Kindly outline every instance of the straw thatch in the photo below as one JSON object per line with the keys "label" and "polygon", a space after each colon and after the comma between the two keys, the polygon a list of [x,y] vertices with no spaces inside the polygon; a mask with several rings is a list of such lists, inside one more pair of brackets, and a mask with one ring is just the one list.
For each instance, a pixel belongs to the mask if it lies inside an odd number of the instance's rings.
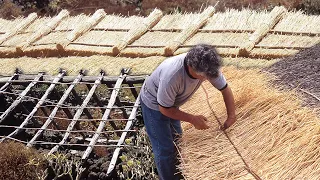
{"label": "straw thatch", "polygon": [[[72,17],[67,17],[68,12],[63,10],[58,16],[50,18],[48,17],[37,19],[27,27],[23,29],[2,43],[1,46],[7,48],[16,47],[16,52],[8,51],[0,52],[1,57],[17,57],[25,55],[29,55],[36,56],[36,50],[41,55],[45,54],[50,56],[73,55],[77,54],[81,56],[100,54],[101,55],[106,55],[134,57],[145,57],[157,55],[166,56],[183,52],[188,48],[199,43],[208,43],[220,49],[223,56],[245,56],[271,59],[277,57],[292,55],[298,50],[312,46],[315,39],[320,34],[318,26],[319,16],[309,16],[305,15],[301,12],[291,12],[287,13],[283,7],[275,7],[272,12],[263,11],[259,12],[245,9],[241,11],[235,10],[230,10],[213,14],[214,7],[210,6],[201,13],[187,14],[171,14],[163,16],[161,10],[156,10],[146,17],[138,16],[134,16],[128,17],[116,15],[107,15],[99,9],[93,16],[80,15]],[[25,21],[24,17],[11,21],[0,19],[6,26],[0,25],[0,39],[5,37],[4,33],[9,33],[14,29]],[[279,40],[279,35],[283,35],[283,39],[287,36],[293,40]],[[52,49],[52,44],[56,45],[56,49]]]}
{"label": "straw thatch", "polygon": [[83,24],[78,25],[72,32],[70,32],[64,41],[57,44],[57,49],[59,49],[63,50],[68,44],[76,39],[91,29],[101,21],[106,15],[106,14],[103,9],[99,9]]}
{"label": "straw thatch", "polygon": [[244,9],[240,11],[238,10],[231,9],[224,12],[219,12],[210,18],[209,17],[207,24],[201,29],[206,30],[220,30],[224,31],[229,30],[242,31],[246,30],[247,31],[255,31],[255,30],[260,28],[262,24],[270,18],[269,13],[270,12],[265,11],[259,12],[247,9]]}
{"label": "straw thatch", "polygon": [[43,71],[49,74],[56,74],[60,68],[67,70],[69,75],[77,75],[80,69],[84,69],[88,71],[88,75],[94,75],[99,74],[101,69],[105,70],[108,75],[118,75],[122,68],[131,68],[131,73],[136,75],[145,74],[149,74],[166,58],[164,57],[133,58],[125,58],[105,56],[92,56],[88,57],[79,57],[57,58],[46,58],[42,59],[38,58],[31,58],[25,57],[12,59],[8,58],[1,59],[0,64],[2,68],[0,74],[3,75],[9,75],[13,73],[16,68],[20,68],[26,73],[38,73],[39,71]]}
{"label": "straw thatch", "polygon": [[286,12],[286,10],[285,8],[281,6],[282,7],[276,7],[272,10],[270,14],[270,18],[266,22],[262,23],[260,28],[257,29],[254,33],[250,35],[249,39],[250,40],[243,45],[242,45],[239,51],[239,54],[247,56],[249,53],[254,47],[276,24],[282,18]]}
{"label": "straw thatch", "polygon": [[274,28],[274,30],[280,31],[291,32],[302,33],[300,32],[316,33],[320,33],[320,26],[315,26],[312,24],[316,24],[320,22],[320,16],[311,16],[307,15],[300,11],[296,12],[288,12],[278,23]]}
{"label": "straw thatch", "polygon": [[57,26],[62,20],[63,19],[69,15],[69,13],[67,10],[63,10],[55,17],[51,19],[53,20],[49,22],[39,29],[34,33],[33,33],[32,37],[31,37],[21,44],[17,46],[17,51],[22,51],[28,46],[32,43],[38,40],[42,37],[48,34],[57,27]]}
{"label": "straw thatch", "polygon": [[181,45],[189,38],[195,34],[200,27],[202,27],[213,14],[215,9],[213,9],[215,8],[210,6],[201,13],[198,18],[179,34],[176,38],[171,41],[169,45],[167,45],[164,49],[164,54],[167,56],[171,56],[178,48]]}
{"label": "straw thatch", "polygon": [[113,51],[114,55],[118,55],[122,49],[123,50],[128,44],[130,44],[143,35],[146,31],[154,26],[160,19],[163,15],[161,11],[157,9],[155,9],[148,17],[144,19],[141,23],[137,24],[135,28],[130,29],[126,36],[121,39],[117,44],[113,46]]}
{"label": "straw thatch", "polygon": [[180,144],[181,153],[183,158],[181,168],[187,179],[306,179],[319,179],[320,150],[317,145],[320,140],[319,136],[320,128],[319,119],[316,114],[306,108],[302,108],[299,101],[294,93],[290,92],[281,92],[270,87],[267,76],[255,70],[240,70],[230,67],[222,69],[227,77],[235,96],[238,121],[224,134],[219,128],[220,123],[223,123],[226,118],[226,114],[223,101],[220,93],[207,83],[203,85],[208,94],[208,99],[205,92],[202,87],[188,103],[183,106],[182,109],[193,113],[205,115],[208,118],[211,129],[200,132],[189,125],[184,124],[184,135]]}
{"label": "straw thatch", "polygon": [[30,14],[29,14],[27,18],[22,22],[18,24],[18,26],[5,33],[4,35],[0,37],[0,44],[1,44],[8,39],[13,36],[17,34],[27,27],[28,26],[37,18],[37,14],[36,13],[32,13]]}

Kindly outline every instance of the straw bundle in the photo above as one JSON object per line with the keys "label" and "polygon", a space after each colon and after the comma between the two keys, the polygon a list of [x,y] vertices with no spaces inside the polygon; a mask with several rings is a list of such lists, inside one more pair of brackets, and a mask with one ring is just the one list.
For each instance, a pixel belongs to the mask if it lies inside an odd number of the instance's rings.
{"label": "straw bundle", "polygon": [[260,11],[262,12],[255,11],[248,9],[242,9],[241,11],[232,9],[229,9],[224,12],[217,12],[215,15],[208,19],[207,23],[205,25],[202,29],[205,30],[227,30],[225,31],[232,30],[236,30],[240,31],[242,30],[255,31],[255,30],[260,28],[260,26],[270,18],[269,13],[270,12],[264,11]]}
{"label": "straw bundle", "polygon": [[99,9],[85,22],[76,27],[72,32],[70,32],[64,41],[58,44],[57,43],[57,48],[61,50],[65,50],[64,49],[68,44],[76,39],[80,36],[84,34],[91,29],[105,17],[106,15],[105,11],[103,9]]}
{"label": "straw bundle", "polygon": [[[227,134],[230,140],[225,140],[227,136],[218,129],[219,122],[223,123],[226,118],[226,114],[222,97],[218,91],[216,90],[207,82],[203,85],[208,94],[208,100],[202,88],[198,91],[190,101],[181,108],[187,111],[199,114],[203,114],[208,118],[211,128],[200,133],[188,124],[184,124],[185,131],[180,146],[183,159],[181,168],[187,179],[244,179],[249,178],[247,174],[258,177],[257,179],[320,179],[320,148],[318,144],[320,141],[320,121],[316,114],[309,109],[301,107],[300,102],[297,97],[293,92],[281,92],[271,87],[265,74],[261,74],[256,70],[241,70],[231,67],[226,67],[222,70],[226,76],[235,96],[237,117],[237,122],[227,130]],[[239,156],[244,164],[245,162],[245,167],[241,167],[241,162],[239,162]],[[234,151],[238,152],[236,155]]]}
{"label": "straw bundle", "polygon": [[48,34],[54,30],[62,20],[63,19],[69,15],[69,12],[66,10],[62,10],[56,17],[52,18],[50,22],[49,22],[44,26],[39,29],[29,38],[24,42],[18,45],[17,47],[17,51],[21,51],[21,52],[28,46],[38,40],[42,37]]}
{"label": "straw bundle", "polygon": [[173,55],[180,45],[184,43],[187,39],[194,35],[198,30],[200,28],[207,22],[208,18],[209,18],[213,15],[215,8],[211,6],[208,7],[208,8],[201,13],[196,21],[194,22],[180,33],[178,37],[177,37],[168,45],[164,48],[164,53],[166,56],[170,56]]}
{"label": "straw bundle", "polygon": [[94,30],[90,31],[80,37],[70,44],[72,44],[77,43],[85,45],[96,46],[100,46],[100,45],[113,47],[112,46],[114,45],[121,39],[125,36],[127,32],[119,31],[97,31]]}
{"label": "straw bundle", "polygon": [[33,13],[29,14],[27,18],[22,22],[19,24],[13,29],[10,30],[12,31],[7,32],[2,36],[0,38],[0,44],[1,44],[8,39],[17,34],[27,27],[29,25],[37,18],[37,14],[36,13]]}
{"label": "straw bundle", "polygon": [[297,49],[302,49],[313,46],[319,42],[320,38],[320,37],[315,36],[315,37],[306,36],[290,35],[285,35],[269,34],[258,43],[257,46],[264,46],[270,48],[287,48],[294,47]]}
{"label": "straw bundle", "polygon": [[110,15],[106,15],[106,17],[97,24],[93,29],[93,30],[98,29],[102,29],[107,30],[111,29],[112,30],[116,29],[119,30],[129,30],[136,26],[136,25],[141,23],[144,19],[144,17],[140,16],[128,16]]}
{"label": "straw bundle", "polygon": [[296,12],[291,12],[287,13],[287,15],[281,19],[279,23],[274,27],[274,30],[278,31],[291,32],[302,33],[300,32],[311,33],[320,33],[320,26],[318,25],[320,21],[320,15],[307,15],[300,11]]}
{"label": "straw bundle", "polygon": [[188,13],[184,14],[178,13],[174,13],[176,14],[170,14],[163,16],[160,20],[152,29],[153,30],[182,30],[188,28],[189,25],[195,22],[199,18],[199,14],[195,13]]}
{"label": "straw bundle", "polygon": [[[238,48],[229,48],[225,47],[227,48],[216,48],[218,52],[221,56],[225,56],[229,57],[230,56],[234,57],[238,55],[238,50],[239,52]],[[190,49],[190,47],[186,48],[187,47],[182,47],[180,48],[176,51],[175,51],[174,55],[178,55],[179,54],[188,52]]]}
{"label": "straw bundle", "polygon": [[209,44],[215,46],[236,46],[238,47],[242,45],[248,37],[247,33],[198,33],[184,43],[184,45],[187,45],[192,46],[200,43],[204,43]]}
{"label": "straw bundle", "polygon": [[294,55],[299,52],[299,50],[291,49],[270,49],[258,48],[254,48],[250,53],[249,57],[254,58],[258,57],[261,58],[271,59],[276,58],[280,58]]}
{"label": "straw bundle", "polygon": [[249,53],[260,40],[266,35],[285,14],[286,13],[286,9],[282,6],[278,7],[275,7],[270,13],[270,19],[261,25],[261,27],[254,32],[249,38],[249,41],[242,46],[239,51],[239,54],[244,56],[249,54]]}
{"label": "straw bundle", "polygon": [[162,11],[156,9],[146,18],[145,18],[143,22],[136,25],[136,27],[129,30],[129,31],[124,38],[119,41],[114,47],[113,45],[113,51],[114,55],[116,55],[120,53],[120,51],[124,49],[127,45],[131,43],[135,40],[137,39],[149,29],[153,27],[161,18],[163,15]]}
{"label": "straw bundle", "polygon": [[127,57],[133,57],[131,58],[139,57],[141,58],[153,56],[163,56],[163,48],[154,48],[136,47],[128,47],[121,51],[121,52],[120,56]]}
{"label": "straw bundle", "polygon": [[79,25],[84,23],[85,22],[90,21],[88,20],[92,17],[84,14],[80,14],[76,16],[69,16],[62,21],[56,28],[55,30],[58,31],[72,31],[78,27]]}
{"label": "straw bundle", "polygon": [[85,46],[78,44],[70,44],[66,47],[65,51],[66,49],[65,53],[66,53],[70,56],[85,56],[100,55],[106,55],[111,56],[113,55],[112,51],[112,47],[98,46]]}
{"label": "straw bundle", "polygon": [[101,69],[105,70],[108,75],[113,75],[118,76],[121,69],[124,68],[131,68],[131,74],[135,75],[146,74],[151,74],[154,69],[166,58],[164,57],[159,57],[137,58],[125,58],[119,57],[101,56],[79,57],[72,56],[74,57],[54,58],[30,58],[26,57],[18,58],[5,58],[0,60],[0,66],[3,67],[1,71],[1,75],[9,75],[13,73],[16,68],[20,68],[25,74],[30,73],[37,73],[41,71],[47,72],[49,74],[57,74],[60,68],[65,69],[69,75],[77,75],[80,69],[88,70],[88,75],[98,75]]}
{"label": "straw bundle", "polygon": [[0,18],[0,34],[4,34],[9,30],[7,28],[8,24],[12,23],[12,21]]}
{"label": "straw bundle", "polygon": [[132,43],[131,45],[136,46],[145,46],[143,47],[150,46],[164,46],[168,45],[168,41],[169,42],[173,39],[179,35],[179,33],[177,32],[166,32],[156,31],[154,32],[148,32]]}

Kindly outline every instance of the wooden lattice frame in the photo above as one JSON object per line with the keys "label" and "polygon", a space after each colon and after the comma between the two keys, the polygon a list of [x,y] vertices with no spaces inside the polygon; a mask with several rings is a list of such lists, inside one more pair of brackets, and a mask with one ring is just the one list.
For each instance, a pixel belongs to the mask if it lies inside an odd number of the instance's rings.
{"label": "wooden lattice frame", "polygon": [[[102,70],[99,76],[85,76],[84,72],[80,71],[77,77],[70,76],[66,76],[66,72],[61,70],[55,77],[46,75],[42,71],[36,75],[25,75],[17,71],[10,77],[0,78],[0,96],[14,96],[14,100],[4,112],[0,112],[0,128],[12,128],[11,132],[5,135],[0,135],[0,144],[6,140],[12,140],[24,143],[29,147],[37,145],[53,145],[48,154],[58,151],[61,146],[84,146],[86,149],[82,156],[83,161],[88,158],[94,147],[100,147],[113,148],[114,152],[108,170],[108,175],[112,172],[115,166],[121,149],[124,145],[124,141],[128,132],[132,132],[132,126],[137,114],[140,103],[139,94],[137,90],[145,80],[145,76],[128,76],[129,70],[122,69],[119,77],[106,76]],[[104,111],[103,115],[98,126],[95,131],[91,131],[79,128],[78,122],[94,120],[88,109],[90,108],[98,108]],[[18,106],[22,106],[22,109],[25,109],[25,117],[18,127],[5,124],[6,119]],[[76,144],[71,144],[67,141],[72,132],[81,134],[90,133],[94,134],[90,140],[90,143]],[[63,133],[63,137],[60,142],[39,141],[40,136],[46,131],[53,131]],[[107,105],[100,101],[96,93],[97,87],[104,84],[111,92]],[[49,98],[50,94],[57,91],[57,85],[68,84],[69,85],[64,92],[57,103],[53,103]],[[21,131],[29,129],[37,131],[30,141],[26,141],[22,140],[16,137]],[[31,92],[33,87],[42,84],[48,85],[44,93],[41,97],[34,97]],[[129,101],[120,101],[119,92],[125,88],[129,89],[135,102]],[[78,92],[73,89],[80,84],[85,84],[89,91],[82,102]],[[48,106],[53,108],[50,114],[46,113],[45,122],[39,121],[40,116],[36,115],[37,111],[45,111],[41,108]],[[112,119],[110,116],[111,111],[116,108],[123,112],[123,119]],[[31,112],[24,106],[22,102],[28,99],[32,99],[37,101]],[[69,106],[64,103],[71,95],[81,102],[78,106]],[[62,119],[71,121],[66,129],[62,129],[55,123],[56,119]],[[99,138],[108,133],[116,133],[119,139],[103,139],[104,143],[98,142]],[[25,126],[31,121],[37,121],[38,125],[42,123],[42,127],[35,127],[29,128]],[[14,85],[22,85],[26,88],[20,92],[16,92],[12,89]],[[57,117],[57,111],[63,109],[68,118],[61,118]],[[125,122],[125,127],[121,128],[115,124],[116,120]],[[98,105],[94,107],[87,105],[91,100]],[[114,130],[105,130],[107,122]],[[129,109],[130,115],[126,114],[126,109]],[[82,114],[86,116],[86,119],[81,119]],[[56,127],[55,129],[50,129],[49,125]],[[75,107],[75,113],[70,112]]]}

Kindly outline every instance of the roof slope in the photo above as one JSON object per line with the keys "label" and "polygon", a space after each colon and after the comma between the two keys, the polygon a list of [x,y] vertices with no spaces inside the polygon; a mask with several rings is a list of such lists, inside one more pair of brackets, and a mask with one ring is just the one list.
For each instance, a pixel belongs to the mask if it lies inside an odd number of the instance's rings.
{"label": "roof slope", "polygon": [[264,57],[270,58],[291,55],[302,49],[313,45],[320,41],[320,28],[318,24],[320,16],[309,16],[299,12],[288,12],[282,7],[276,7],[270,12],[258,12],[250,10],[229,10],[225,12],[215,12],[214,8],[210,6],[201,13],[189,14],[177,14],[163,15],[161,11],[156,8],[148,17],[134,16],[126,17],[115,15],[108,15],[102,10],[98,10],[92,16],[80,15],[70,17],[68,11],[64,10],[54,17],[44,17],[38,18],[36,14],[31,14],[26,18],[18,18],[12,21],[1,19],[0,32],[0,57],[16,57],[25,55],[34,57],[45,56],[63,56],[70,55],[85,56],[97,54],[104,55],[134,57],[167,56],[184,52],[193,45],[200,43],[206,43],[216,46],[222,55]]}

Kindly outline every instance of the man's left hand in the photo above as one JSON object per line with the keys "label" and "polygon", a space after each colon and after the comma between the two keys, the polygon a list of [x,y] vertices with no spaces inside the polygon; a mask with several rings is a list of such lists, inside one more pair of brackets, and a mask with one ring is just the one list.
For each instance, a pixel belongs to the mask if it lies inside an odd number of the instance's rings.
{"label": "man's left hand", "polygon": [[228,117],[226,121],[224,123],[222,128],[221,126],[221,130],[225,130],[235,123],[236,122],[236,118],[234,117],[230,118],[232,117]]}

